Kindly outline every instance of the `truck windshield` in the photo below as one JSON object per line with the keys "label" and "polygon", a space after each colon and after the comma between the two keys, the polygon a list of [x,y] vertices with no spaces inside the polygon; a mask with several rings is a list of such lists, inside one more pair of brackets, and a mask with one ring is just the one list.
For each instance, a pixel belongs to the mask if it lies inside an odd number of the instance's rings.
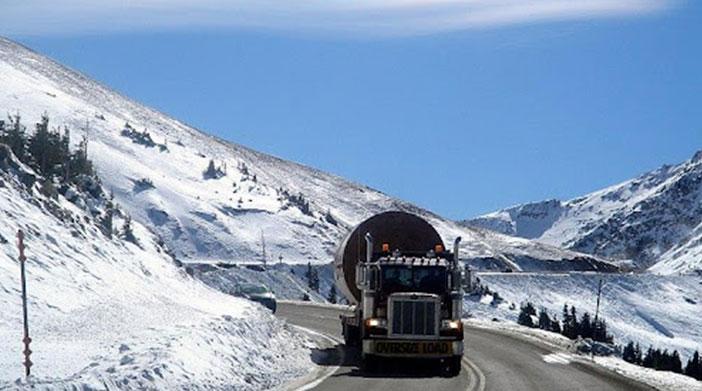
{"label": "truck windshield", "polygon": [[384,293],[389,294],[395,292],[419,292],[441,294],[445,292],[446,287],[447,271],[445,267],[427,266],[415,266],[413,267],[396,265],[381,266],[382,281],[381,282]]}

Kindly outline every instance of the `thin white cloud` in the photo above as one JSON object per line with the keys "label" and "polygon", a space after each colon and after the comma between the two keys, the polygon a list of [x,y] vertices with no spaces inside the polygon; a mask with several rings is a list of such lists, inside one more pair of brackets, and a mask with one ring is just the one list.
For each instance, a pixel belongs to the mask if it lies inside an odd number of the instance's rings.
{"label": "thin white cloud", "polygon": [[680,0],[387,0],[383,1],[359,0],[120,0],[0,0],[0,35],[42,35],[65,34],[72,35],[111,32],[221,28],[266,29],[312,33],[339,33],[359,35],[409,35],[526,23],[618,16],[633,16],[661,11],[672,6]]}

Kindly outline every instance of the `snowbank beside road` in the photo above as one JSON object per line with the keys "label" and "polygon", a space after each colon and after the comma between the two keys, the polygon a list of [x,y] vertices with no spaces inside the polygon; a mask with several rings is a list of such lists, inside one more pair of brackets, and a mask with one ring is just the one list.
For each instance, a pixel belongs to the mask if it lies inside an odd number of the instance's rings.
{"label": "snowbank beside road", "polygon": [[[34,187],[26,188],[12,172],[0,170],[0,266],[0,389],[24,388],[29,385],[22,377],[22,316],[18,265],[14,238],[18,228],[26,232],[29,315],[33,369],[29,383],[40,389],[216,389],[259,390],[279,387],[311,370],[310,351],[312,342],[258,306],[211,289],[176,267],[149,231],[137,223],[132,226],[139,245],[115,237],[109,238],[97,229],[91,216],[59,196],[56,201],[45,198]],[[62,210],[62,220],[48,211]]]}

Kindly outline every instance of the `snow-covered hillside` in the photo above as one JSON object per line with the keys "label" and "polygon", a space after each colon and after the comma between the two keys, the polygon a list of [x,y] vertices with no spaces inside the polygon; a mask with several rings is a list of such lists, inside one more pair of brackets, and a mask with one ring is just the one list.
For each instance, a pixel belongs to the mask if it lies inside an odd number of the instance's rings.
{"label": "snow-covered hillside", "polygon": [[689,160],[674,166],[666,166],[620,184],[565,202],[554,200],[520,205],[462,222],[468,226],[477,226],[520,237],[534,239],[547,244],[569,248],[573,250],[623,260],[629,260],[635,265],[662,274],[683,274],[702,269],[702,150]]}
{"label": "snow-covered hillside", "polygon": [[60,194],[54,200],[41,194],[37,175],[17,160],[6,146],[0,146],[0,309],[0,389],[23,387],[22,348],[22,309],[20,295],[19,266],[14,238],[19,228],[26,233],[29,315],[33,369],[31,383],[40,389],[141,389],[150,388],[173,389],[267,389],[276,387],[310,370],[310,342],[259,306],[215,291],[189,276],[166,254],[156,238],[142,225],[134,222],[133,229],[139,240],[138,246],[115,235],[110,238],[97,226],[92,207],[78,201],[70,202]]}
{"label": "snow-covered hillside", "polygon": [[557,268],[585,270],[611,268],[596,258],[479,229],[464,227],[376,191],[302,165],[289,162],[211,137],[165,115],[134,102],[83,76],[8,40],[0,39],[0,110],[20,113],[29,124],[46,111],[55,126],[69,126],[76,133],[87,127],[89,142],[89,157],[95,161],[98,173],[117,201],[137,220],[154,231],[180,259],[200,260],[205,259],[245,261],[260,261],[264,242],[267,256],[274,262],[281,258],[288,263],[328,263],[339,240],[351,226],[380,211],[399,209],[417,213],[429,219],[449,243],[460,234],[464,239],[464,255],[481,265],[498,269],[527,270]]}
{"label": "snow-covered hillside", "polygon": [[492,291],[497,292],[504,301],[494,306],[489,296],[478,299],[474,297],[466,300],[465,310],[474,317],[490,319],[494,317],[513,321],[517,320],[520,304],[530,301],[538,308],[546,308],[550,314],[562,319],[562,309],[565,304],[576,306],[579,316],[588,311],[592,317],[595,312],[598,284],[600,279],[604,280],[600,313],[607,322],[608,331],[614,335],[616,344],[624,345],[629,341],[639,342],[644,349],[651,345],[663,349],[678,350],[687,358],[696,350],[702,350],[702,328],[698,327],[702,319],[702,278],[690,276],[662,276],[651,274],[628,274],[624,275],[579,273],[549,274],[545,275],[535,274],[495,273],[479,275],[482,284],[487,285]]}

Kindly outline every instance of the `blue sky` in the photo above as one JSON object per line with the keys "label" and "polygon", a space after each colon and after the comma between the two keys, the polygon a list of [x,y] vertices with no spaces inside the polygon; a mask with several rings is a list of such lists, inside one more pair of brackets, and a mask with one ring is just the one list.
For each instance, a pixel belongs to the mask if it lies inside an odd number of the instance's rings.
{"label": "blue sky", "polygon": [[[139,21],[140,10],[130,10],[112,23],[97,11],[83,15],[57,15],[51,24],[22,14],[28,10],[18,6],[0,21],[23,20],[0,28],[0,32],[87,74],[125,94],[212,134],[291,160],[298,161],[368,185],[455,219],[467,217],[519,203],[550,198],[571,198],[629,178],[663,164],[682,162],[702,146],[702,5],[697,2],[591,1],[602,9],[544,7],[560,1],[526,0],[542,8],[494,10],[484,4],[473,19],[454,21],[459,1],[417,0],[421,8],[406,8],[402,0],[387,2],[392,9],[363,8],[358,16],[339,18],[335,10],[315,10],[280,24],[275,16],[289,11],[242,7],[257,23],[226,23],[207,16],[165,18],[154,24]],[[78,16],[88,21],[83,29],[76,26]],[[47,2],[35,1],[37,10]]]}

